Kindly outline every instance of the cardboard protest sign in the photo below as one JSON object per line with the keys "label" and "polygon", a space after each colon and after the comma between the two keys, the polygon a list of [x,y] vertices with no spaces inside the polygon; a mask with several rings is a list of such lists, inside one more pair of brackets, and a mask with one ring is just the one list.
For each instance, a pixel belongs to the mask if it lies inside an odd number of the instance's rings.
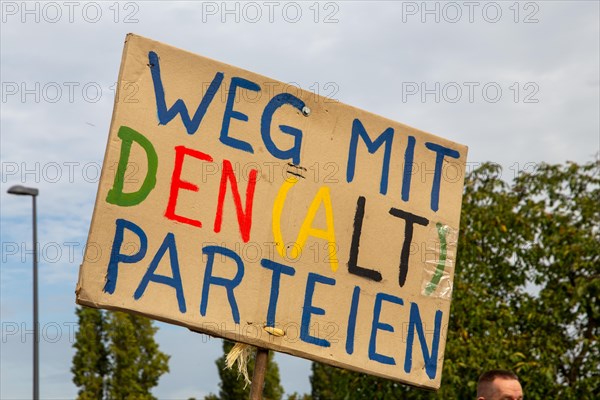
{"label": "cardboard protest sign", "polygon": [[467,147],[239,68],[230,66],[132,34],[126,38],[113,117],[87,247],[77,286],[77,302],[87,306],[135,312],[202,332],[428,388],[439,388],[449,312]]}

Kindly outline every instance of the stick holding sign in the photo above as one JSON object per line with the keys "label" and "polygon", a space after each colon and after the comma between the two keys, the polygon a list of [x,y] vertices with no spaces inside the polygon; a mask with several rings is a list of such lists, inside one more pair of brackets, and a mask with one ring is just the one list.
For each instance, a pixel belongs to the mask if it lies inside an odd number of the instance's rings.
{"label": "stick holding sign", "polygon": [[266,349],[258,348],[256,355],[255,364],[252,382],[249,396],[250,400],[262,400],[264,384],[268,361],[268,357],[269,351]]}
{"label": "stick holding sign", "polygon": [[126,39],[118,86],[136,85],[136,99],[116,102],[87,246],[77,288],[78,304],[134,312],[212,335],[422,387],[439,389],[450,305],[467,147],[352,107],[289,86],[275,80],[131,34]]}

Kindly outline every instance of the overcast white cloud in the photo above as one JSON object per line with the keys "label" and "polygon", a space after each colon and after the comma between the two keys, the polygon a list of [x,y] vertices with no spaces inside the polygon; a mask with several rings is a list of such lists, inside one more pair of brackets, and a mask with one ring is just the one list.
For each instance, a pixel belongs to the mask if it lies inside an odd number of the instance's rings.
{"label": "overcast white cloud", "polygon": [[[72,398],[77,394],[70,375],[72,329],[74,325],[74,287],[90,220],[111,117],[114,91],[125,34],[132,32],[286,82],[294,82],[307,89],[470,146],[469,162],[495,161],[504,166],[507,180],[519,169],[532,169],[537,162],[588,161],[600,152],[600,3],[593,1],[472,2],[470,7],[463,2],[337,2],[187,2],[183,1],[77,2],[37,2],[1,1],[1,97],[0,122],[2,262],[0,268],[0,302],[2,333],[0,360],[0,399],[28,399],[31,392],[31,277],[31,207],[27,199],[6,195],[6,189],[15,183],[39,187],[39,212],[41,321],[46,330],[41,347],[41,392],[44,399]],[[221,351],[220,341],[191,333],[185,329],[160,323],[158,338],[162,349],[171,355],[171,373],[163,377],[154,393],[161,399],[184,399],[217,391],[218,377],[214,361]],[[288,392],[309,390],[309,362],[278,354],[283,384]]]}

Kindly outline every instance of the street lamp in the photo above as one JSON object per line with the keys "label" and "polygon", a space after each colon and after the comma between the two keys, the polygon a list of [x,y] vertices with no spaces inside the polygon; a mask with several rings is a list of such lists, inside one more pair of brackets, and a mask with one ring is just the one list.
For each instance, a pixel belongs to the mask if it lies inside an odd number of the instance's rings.
{"label": "street lamp", "polygon": [[32,197],[33,210],[33,316],[34,332],[33,355],[33,400],[39,400],[39,337],[38,314],[38,276],[37,272],[38,266],[37,241],[37,225],[36,202],[36,198],[39,192],[38,189],[26,187],[20,185],[16,185],[9,188],[7,192],[10,194],[30,196]]}

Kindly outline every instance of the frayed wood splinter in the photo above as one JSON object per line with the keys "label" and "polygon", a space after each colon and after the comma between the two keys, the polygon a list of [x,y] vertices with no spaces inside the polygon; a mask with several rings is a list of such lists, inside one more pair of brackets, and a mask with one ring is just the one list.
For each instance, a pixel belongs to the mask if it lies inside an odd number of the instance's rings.
{"label": "frayed wood splinter", "polygon": [[272,327],[270,327],[266,326],[262,328],[268,333],[272,335],[277,337],[281,337],[285,336],[285,332],[283,329]]}
{"label": "frayed wood splinter", "polygon": [[241,343],[236,343],[226,356],[226,369],[232,369],[234,364],[237,362],[238,376],[242,375],[246,384],[245,384],[244,388],[251,383],[248,373],[248,361],[252,353],[257,349],[253,346]]}

